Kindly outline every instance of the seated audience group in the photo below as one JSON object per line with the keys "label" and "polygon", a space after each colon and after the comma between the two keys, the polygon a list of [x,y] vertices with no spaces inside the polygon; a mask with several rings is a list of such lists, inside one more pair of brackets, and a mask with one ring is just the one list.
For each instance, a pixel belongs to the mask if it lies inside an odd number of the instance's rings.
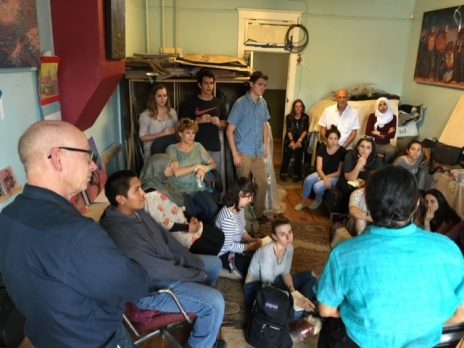
{"label": "seated audience group", "polygon": [[[320,121],[322,142],[316,152],[316,171],[303,180],[303,202],[295,206],[296,210],[320,208],[325,191],[338,190],[342,207],[351,215],[346,226],[355,237],[333,249],[320,281],[311,270],[291,274],[294,249],[291,221],[278,215],[272,222],[269,243],[246,231],[245,209],[256,199],[259,220],[264,223],[262,195],[266,184],[261,182],[268,114],[262,95],[266,86],[267,76],[259,72],[250,79],[250,91],[234,106],[231,126],[227,134],[232,143],[233,158],[242,175],[228,189],[221,200],[204,179],[218,164],[217,138],[209,138],[225,127],[225,116],[220,101],[213,97],[214,75],[206,73],[198,77],[200,94],[183,104],[183,118],[178,122],[176,112],[169,106],[166,87],[158,84],[150,95],[147,109],[140,116],[140,139],[143,143],[144,163],[140,176],[129,170],[117,171],[108,177],[104,190],[110,204],[97,224],[80,215],[70,202],[71,197],[85,189],[96,166],[85,135],[74,126],[62,121],[43,121],[32,124],[20,138],[18,149],[28,180],[23,192],[0,213],[0,222],[5,229],[0,234],[0,271],[11,296],[26,320],[25,332],[36,347],[134,347],[121,319],[125,303],[131,302],[143,310],[180,312],[173,298],[156,290],[168,288],[174,291],[187,312],[197,313],[186,347],[225,347],[225,342],[217,339],[223,319],[225,307],[223,295],[213,286],[222,271],[232,273],[242,280],[246,305],[250,308],[260,287],[266,283],[290,292],[297,307],[294,320],[309,314],[326,317],[318,347],[423,347],[437,344],[444,324],[464,322],[464,261],[459,249],[446,235],[464,249],[464,223],[438,190],[433,189],[420,193],[420,172],[429,159],[420,142],[410,142],[404,155],[395,159],[396,149],[389,143],[396,133],[396,119],[385,97],[377,101],[376,112],[369,116],[366,132],[352,147],[359,125],[357,111],[348,105],[347,89],[337,91],[336,104],[325,111]],[[295,156],[294,180],[300,180],[302,158],[310,121],[301,100],[296,100],[287,121],[286,145],[280,178],[287,179],[290,157]],[[259,103],[259,144],[247,139],[243,118],[252,103]],[[159,153],[152,154],[152,145],[161,138],[175,135],[180,139]],[[255,162],[243,149],[259,154]],[[208,147],[194,140],[198,132]],[[199,108],[210,112],[186,115]]]}

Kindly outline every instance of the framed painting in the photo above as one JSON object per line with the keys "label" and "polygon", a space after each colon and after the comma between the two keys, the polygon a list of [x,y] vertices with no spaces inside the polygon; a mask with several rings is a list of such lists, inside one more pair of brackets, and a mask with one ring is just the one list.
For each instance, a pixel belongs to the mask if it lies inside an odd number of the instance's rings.
{"label": "framed painting", "polygon": [[414,78],[417,83],[421,83],[456,88],[464,89],[464,21],[461,26],[461,20],[464,19],[464,7],[453,7],[426,12],[424,12],[420,36]]}
{"label": "framed painting", "polygon": [[40,44],[37,17],[36,1],[26,0],[1,0],[0,5],[0,68],[14,68],[38,66],[40,61]]}
{"label": "framed painting", "polygon": [[113,60],[125,59],[125,0],[105,0],[105,14],[107,49],[107,58]]}

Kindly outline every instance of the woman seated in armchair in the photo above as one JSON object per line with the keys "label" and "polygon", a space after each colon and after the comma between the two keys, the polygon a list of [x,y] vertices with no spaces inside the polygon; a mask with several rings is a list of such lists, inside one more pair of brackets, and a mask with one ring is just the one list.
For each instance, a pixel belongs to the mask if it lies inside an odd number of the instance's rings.
{"label": "woman seated in armchair", "polygon": [[181,192],[186,194],[191,198],[192,204],[196,212],[192,215],[205,222],[212,223],[218,209],[215,197],[213,197],[213,192],[209,192],[204,182],[205,175],[211,170],[216,168],[216,164],[214,160],[206,150],[200,143],[195,142],[195,136],[198,131],[198,126],[193,120],[185,118],[181,120],[177,131],[180,141],[176,144],[172,144],[167,147],[166,152],[170,156],[172,168],[174,174],[173,183]]}
{"label": "woman seated in armchair", "polygon": [[[214,226],[200,221],[196,217],[187,218],[184,205],[185,201],[191,207],[191,203],[187,195],[182,195],[170,181],[174,174],[170,158],[167,154],[153,154],[145,165],[141,174],[142,186],[146,192],[145,207],[145,211],[176,238],[181,244],[194,254],[217,255],[224,243],[224,234]],[[190,215],[187,209],[187,215]]]}

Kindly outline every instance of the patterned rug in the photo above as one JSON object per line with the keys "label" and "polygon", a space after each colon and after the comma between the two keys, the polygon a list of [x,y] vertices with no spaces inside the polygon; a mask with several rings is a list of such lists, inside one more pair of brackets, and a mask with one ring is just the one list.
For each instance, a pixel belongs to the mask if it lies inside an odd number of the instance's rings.
{"label": "patterned rug", "polygon": [[[293,229],[295,238],[294,245],[295,250],[293,259],[292,272],[296,272],[308,270],[314,271],[319,277],[321,273],[330,253],[328,229],[320,225],[300,222],[292,222]],[[220,278],[217,284],[217,288],[223,293],[226,303],[226,311],[224,321],[224,326],[233,326],[240,329],[245,321],[245,316],[243,292],[243,286],[241,281]],[[261,225],[261,233],[265,235],[270,233],[270,225]]]}

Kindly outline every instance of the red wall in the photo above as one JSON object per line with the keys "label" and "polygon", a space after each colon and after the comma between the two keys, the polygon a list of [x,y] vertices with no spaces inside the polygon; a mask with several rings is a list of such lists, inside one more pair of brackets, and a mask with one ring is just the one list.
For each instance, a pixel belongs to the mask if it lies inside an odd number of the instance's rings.
{"label": "red wall", "polygon": [[106,60],[105,31],[105,19],[104,12],[105,0],[51,0],[51,7],[55,54],[61,58],[59,70],[59,84],[62,119],[78,126],[82,131],[91,127],[114,91],[125,72],[125,60],[117,61]]}

